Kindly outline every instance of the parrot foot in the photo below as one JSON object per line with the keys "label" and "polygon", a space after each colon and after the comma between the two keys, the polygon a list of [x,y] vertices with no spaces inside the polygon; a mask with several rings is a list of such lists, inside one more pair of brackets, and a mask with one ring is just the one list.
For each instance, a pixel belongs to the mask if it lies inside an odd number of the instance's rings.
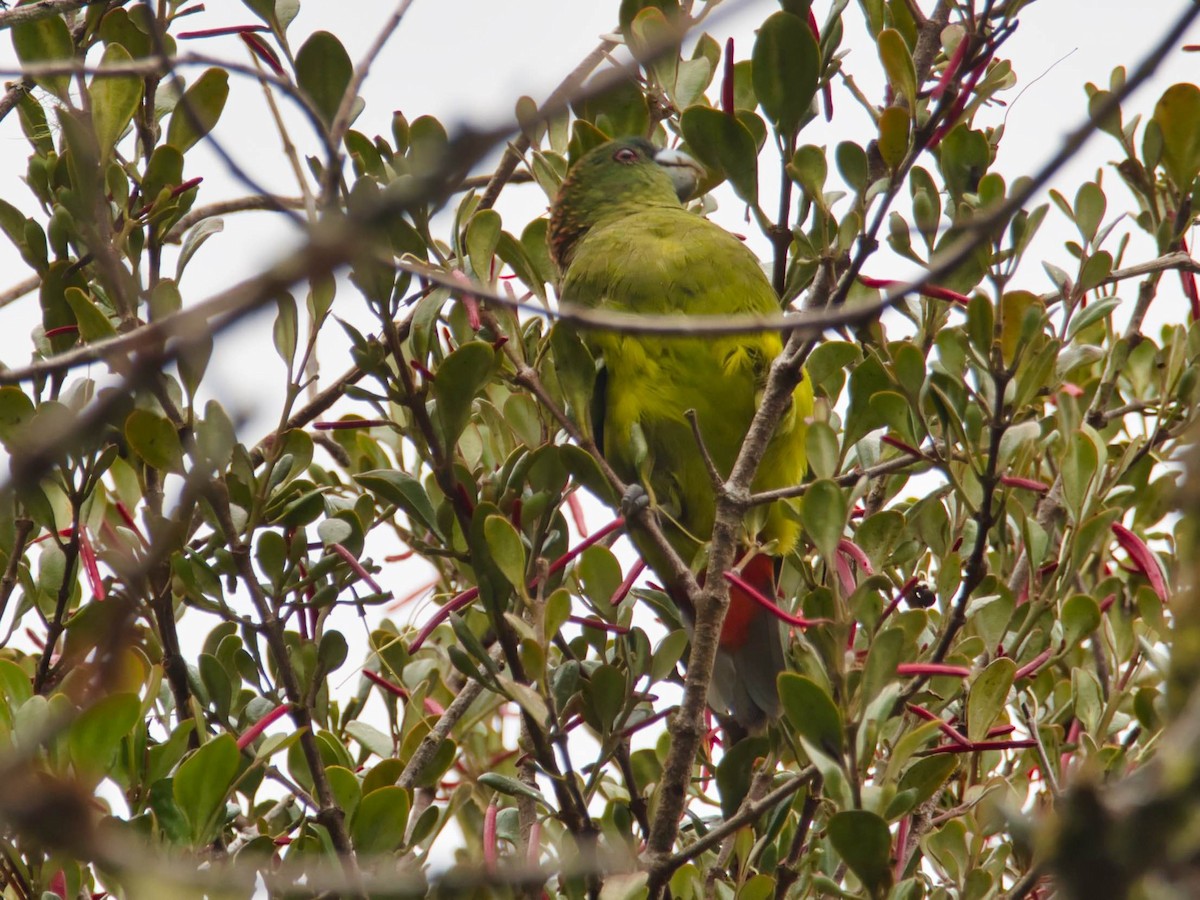
{"label": "parrot foot", "polygon": [[628,486],[620,501],[620,511],[622,516],[628,520],[638,515],[650,507],[651,499],[647,491],[639,484],[634,483]]}

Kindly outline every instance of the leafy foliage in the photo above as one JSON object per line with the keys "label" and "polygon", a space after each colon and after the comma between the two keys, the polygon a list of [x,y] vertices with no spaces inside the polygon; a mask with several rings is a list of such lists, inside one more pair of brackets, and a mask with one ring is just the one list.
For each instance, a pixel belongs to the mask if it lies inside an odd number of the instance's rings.
{"label": "leafy foliage", "polygon": [[[616,47],[610,41],[542,107],[522,97],[513,135],[450,131],[433,117],[395,114],[385,135],[358,131],[360,70],[335,33],[295,34],[296,2],[245,0],[257,22],[236,31],[258,67],[212,65],[183,85],[171,64],[188,8],[92,3],[66,18],[61,5],[0,11],[30,82],[8,87],[0,117],[15,111],[29,148],[28,197],[0,199],[0,228],[29,268],[41,314],[28,365],[0,371],[0,435],[11,473],[0,494],[0,605],[10,630],[0,657],[0,876],[11,894],[248,895],[259,878],[278,895],[505,891],[568,895],[991,897],[1054,889],[1079,898],[1130,888],[1144,876],[1187,883],[1196,846],[1191,830],[1146,842],[1196,810],[1200,609],[1175,564],[1196,552],[1195,486],[1180,466],[1197,412],[1200,302],[1187,242],[1200,202],[1200,87],[1178,83],[1126,122],[1126,70],[1081,97],[1079,113],[1117,143],[1116,173],[1135,206],[1100,177],[1031,208],[1043,172],[1007,182],[994,168],[1003,130],[989,113],[1016,83],[1001,50],[1020,4],[954,4],[953,18],[920,20],[915,4],[870,2],[766,11],[748,59],[703,33],[692,2],[625,0],[613,11],[636,64],[586,80]],[[723,609],[705,605],[690,636],[669,600],[613,549],[621,520],[587,537],[582,494],[615,508],[622,491],[591,441],[594,365],[578,335],[536,313],[556,307],[545,220],[517,221],[496,204],[515,171],[553,197],[571,162],[607,138],[633,133],[684,146],[761,230],[782,311],[805,310],[763,392],[764,409],[808,376],[819,397],[807,439],[811,476],[788,500],[806,535],[781,572],[782,607],[796,624],[780,689],[785,715],[765,733],[722,745],[698,718],[707,692],[684,673]],[[182,278],[203,241],[223,241],[196,150],[214,138],[230,95],[262,88],[300,106],[320,136],[292,158],[304,202],[251,196],[225,214],[291,214],[309,237],[302,249],[232,291],[200,299]],[[255,446],[204,388],[232,327],[256,308],[274,312],[273,345],[287,372],[278,428]],[[836,118],[831,89],[845,76],[844,28],[853,18],[875,42],[886,95],[860,99],[878,128],[875,140],[824,147],[802,142],[818,115]],[[348,345],[342,378],[307,394],[312,363],[327,344]],[[1035,232],[1054,213],[1079,232],[1044,261],[1031,257]],[[724,506],[730,533],[756,524],[754,499]],[[491,147],[512,138],[496,172],[468,177]],[[405,604],[427,595],[438,605],[418,631]],[[914,287],[883,274],[905,261],[926,273]],[[1157,334],[1144,325],[1154,302],[1176,305]],[[1149,236],[1150,258],[1127,259],[1131,232]],[[337,307],[367,308],[373,327],[360,330]],[[366,649],[347,643],[360,616],[371,628]]]}

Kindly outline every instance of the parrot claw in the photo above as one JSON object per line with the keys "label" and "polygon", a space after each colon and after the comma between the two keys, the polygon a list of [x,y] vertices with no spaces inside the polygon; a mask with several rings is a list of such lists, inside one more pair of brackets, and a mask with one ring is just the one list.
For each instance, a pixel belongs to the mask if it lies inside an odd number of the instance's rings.
{"label": "parrot claw", "polygon": [[623,495],[620,502],[621,515],[628,520],[638,515],[650,507],[651,501],[650,494],[639,484],[635,483],[628,486]]}

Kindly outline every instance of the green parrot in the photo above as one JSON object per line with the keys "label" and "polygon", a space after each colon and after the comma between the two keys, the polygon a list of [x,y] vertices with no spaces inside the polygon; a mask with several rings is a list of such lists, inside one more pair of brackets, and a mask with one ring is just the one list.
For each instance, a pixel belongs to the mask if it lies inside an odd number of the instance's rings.
{"label": "green parrot", "polygon": [[[659,149],[643,138],[610,141],[585,154],[570,170],[552,206],[548,235],[549,250],[562,276],[560,294],[563,304],[627,313],[692,316],[779,313],[781,304],[755,256],[740,240],[717,225],[685,209],[681,200],[693,193],[703,169],[685,153]],[[731,336],[653,336],[592,330],[582,336],[601,365],[596,387],[594,424],[598,446],[623,481],[644,487],[658,511],[668,540],[686,562],[692,562],[711,537],[716,501],[708,471],[685,413],[694,409],[705,448],[723,476],[728,476],[748,429],[771,363],[783,347],[778,333]],[[735,586],[721,635],[709,703],[718,712],[728,711],[743,729],[756,730],[778,714],[777,675],[786,668],[781,621]],[[806,473],[805,437],[814,399],[808,378],[798,386],[759,467],[753,489],[768,490],[798,484]],[[795,548],[800,527],[778,502],[767,509],[758,534],[746,534],[746,548],[763,547],[741,566],[741,577],[768,598],[775,598],[775,560]],[[634,531],[633,541],[688,620],[692,617],[684,592],[670,583],[663,560]]]}

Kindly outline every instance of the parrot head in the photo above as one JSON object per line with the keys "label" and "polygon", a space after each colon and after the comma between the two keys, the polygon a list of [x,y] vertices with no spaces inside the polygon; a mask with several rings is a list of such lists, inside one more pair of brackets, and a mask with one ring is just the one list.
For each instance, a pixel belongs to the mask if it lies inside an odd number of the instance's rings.
{"label": "parrot head", "polygon": [[551,253],[560,270],[565,272],[579,240],[593,227],[609,217],[617,217],[650,207],[681,207],[681,202],[693,193],[704,171],[694,159],[678,150],[658,148],[644,138],[636,137],[610,141],[591,150],[576,162],[563,182],[553,204],[548,235]]}

